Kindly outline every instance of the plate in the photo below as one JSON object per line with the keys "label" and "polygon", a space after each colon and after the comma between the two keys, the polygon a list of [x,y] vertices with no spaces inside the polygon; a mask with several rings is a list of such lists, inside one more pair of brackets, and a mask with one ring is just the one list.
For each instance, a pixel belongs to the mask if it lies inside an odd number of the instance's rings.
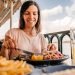
{"label": "plate", "polygon": [[55,65],[59,64],[65,60],[69,58],[69,56],[68,55],[64,55],[64,58],[51,60],[36,60],[38,61],[30,60],[25,60],[28,61],[26,62],[35,66],[38,65],[36,66],[41,65]]}
{"label": "plate", "polygon": [[69,69],[75,69],[75,66],[63,65],[58,65],[56,66],[51,66],[43,68],[42,71],[45,73],[52,73],[62,71]]}

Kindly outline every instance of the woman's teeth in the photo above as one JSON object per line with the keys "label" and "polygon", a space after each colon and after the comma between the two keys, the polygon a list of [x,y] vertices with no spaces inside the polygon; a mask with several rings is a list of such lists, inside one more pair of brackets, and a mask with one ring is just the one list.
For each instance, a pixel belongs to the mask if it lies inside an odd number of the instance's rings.
{"label": "woman's teeth", "polygon": [[32,21],[34,20],[30,21],[28,22],[34,22]]}

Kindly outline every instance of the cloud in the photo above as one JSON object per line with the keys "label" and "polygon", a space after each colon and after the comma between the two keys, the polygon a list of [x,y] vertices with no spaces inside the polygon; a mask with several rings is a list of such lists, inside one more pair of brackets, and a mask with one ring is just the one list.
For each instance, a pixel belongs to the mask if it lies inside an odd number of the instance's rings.
{"label": "cloud", "polygon": [[[72,0],[73,1],[73,4],[70,6],[63,7],[59,5],[56,7],[51,9],[45,9],[45,10],[42,10],[42,33],[51,33],[51,32],[58,32],[59,31],[69,30],[69,29],[74,27],[75,28],[75,0]],[[66,15],[64,16],[60,19],[58,18],[59,14],[63,15],[64,14]],[[52,19],[53,17],[55,18],[55,16],[57,16],[56,20],[51,20],[49,18],[51,16]],[[64,9],[65,9],[65,10]],[[64,11],[63,10],[64,10]],[[65,13],[66,13],[66,14]]]}
{"label": "cloud", "polygon": [[67,14],[69,16],[73,18],[75,18],[75,3],[70,6],[65,7],[65,11]]}
{"label": "cloud", "polygon": [[44,21],[42,19],[42,33],[48,33],[57,32],[61,31],[68,30],[72,27],[75,27],[75,19],[70,18],[72,17],[66,16],[64,18],[55,20],[53,21],[48,21],[50,20]]}
{"label": "cloud", "polygon": [[74,3],[75,3],[75,0],[70,0]]}
{"label": "cloud", "polygon": [[[58,6],[51,9],[45,9],[41,11],[42,18],[44,19],[45,17],[45,19],[50,16],[54,16],[59,14],[63,12],[63,7],[59,5]],[[44,16],[43,17],[43,15],[44,15]]]}

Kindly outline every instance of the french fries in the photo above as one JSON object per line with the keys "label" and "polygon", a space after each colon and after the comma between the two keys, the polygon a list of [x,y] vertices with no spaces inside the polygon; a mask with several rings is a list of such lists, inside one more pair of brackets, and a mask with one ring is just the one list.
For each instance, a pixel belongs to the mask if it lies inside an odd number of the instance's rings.
{"label": "french fries", "polygon": [[31,66],[24,61],[15,60],[17,61],[13,60],[8,60],[5,58],[1,56],[0,57],[0,75],[23,75],[28,74],[32,72],[32,70]]}

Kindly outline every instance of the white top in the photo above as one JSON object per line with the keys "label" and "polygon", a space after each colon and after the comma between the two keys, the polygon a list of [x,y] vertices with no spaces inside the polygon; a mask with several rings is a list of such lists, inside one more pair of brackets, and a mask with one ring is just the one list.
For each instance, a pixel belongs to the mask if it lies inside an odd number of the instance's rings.
{"label": "white top", "polygon": [[36,53],[41,53],[43,49],[44,50],[47,50],[47,46],[48,44],[45,38],[42,34],[38,33],[40,34],[36,34],[38,35],[30,38],[23,30],[16,28],[14,28],[10,30],[5,34],[10,37],[11,37],[11,39],[15,40],[16,48],[17,48],[29,51]]}

